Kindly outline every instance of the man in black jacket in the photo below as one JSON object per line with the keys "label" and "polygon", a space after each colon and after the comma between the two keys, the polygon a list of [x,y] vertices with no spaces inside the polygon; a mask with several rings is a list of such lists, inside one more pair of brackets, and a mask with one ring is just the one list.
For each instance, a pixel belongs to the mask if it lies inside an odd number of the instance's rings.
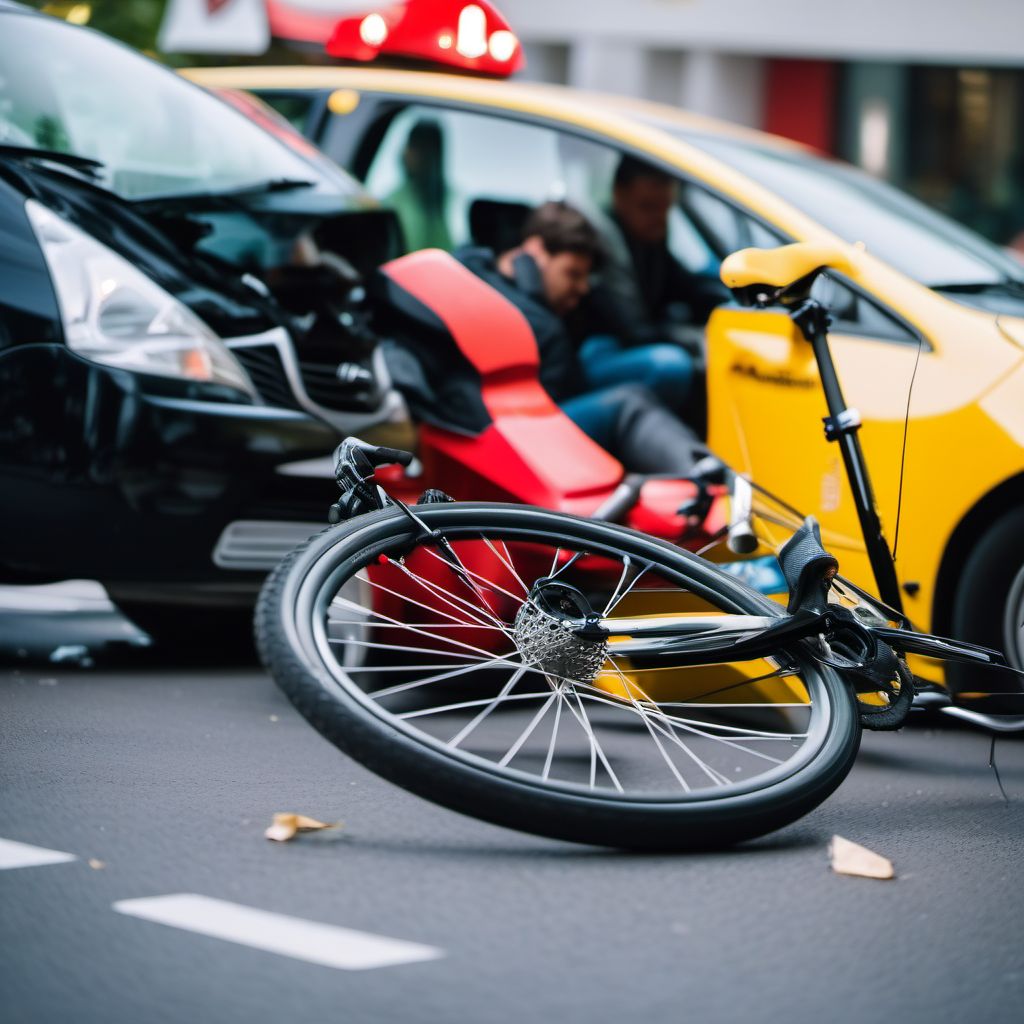
{"label": "man in black jacket", "polygon": [[642,384],[627,381],[610,387],[588,388],[587,377],[562,318],[574,311],[589,289],[590,274],[603,257],[599,235],[583,215],[565,203],[545,203],[528,217],[520,245],[497,256],[488,249],[464,248],[455,252],[455,257],[519,308],[536,336],[540,359],[540,380],[545,389],[582,430],[618,458],[632,472],[685,474],[707,451],[693,433]]}
{"label": "man in black jacket", "polygon": [[679,199],[679,182],[665,171],[625,154],[617,166],[613,182],[610,221],[604,242],[608,255],[600,286],[589,300],[590,314],[599,320],[600,330],[630,345],[672,340],[683,323],[704,323],[714,306],[728,296],[724,293],[702,294],[693,276],[675,258],[668,244],[670,212]]}

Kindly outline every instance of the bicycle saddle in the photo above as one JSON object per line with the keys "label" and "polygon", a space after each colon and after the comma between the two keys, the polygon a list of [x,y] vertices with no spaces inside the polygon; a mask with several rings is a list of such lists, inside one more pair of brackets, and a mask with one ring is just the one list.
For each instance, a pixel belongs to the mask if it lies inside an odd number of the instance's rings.
{"label": "bicycle saddle", "polygon": [[753,303],[764,305],[771,301],[782,301],[805,298],[818,273],[828,268],[849,273],[852,269],[852,262],[848,253],[838,246],[812,243],[795,243],[772,249],[747,248],[733,253],[724,260],[720,269],[721,280],[742,299],[747,298]]}

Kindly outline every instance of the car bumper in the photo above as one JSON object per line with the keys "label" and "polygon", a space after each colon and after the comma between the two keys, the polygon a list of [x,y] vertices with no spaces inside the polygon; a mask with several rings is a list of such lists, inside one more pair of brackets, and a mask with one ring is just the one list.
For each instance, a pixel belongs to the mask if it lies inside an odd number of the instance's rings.
{"label": "car bumper", "polygon": [[317,530],[338,492],[324,462],[320,471],[295,475],[290,466],[326,457],[340,438],[333,428],[300,412],[223,400],[231,396],[197,386],[147,377],[85,361],[59,345],[15,347],[0,356],[0,576],[6,582],[26,582],[85,577],[149,591],[165,586],[169,598],[183,600],[248,593],[270,565],[306,530]]}

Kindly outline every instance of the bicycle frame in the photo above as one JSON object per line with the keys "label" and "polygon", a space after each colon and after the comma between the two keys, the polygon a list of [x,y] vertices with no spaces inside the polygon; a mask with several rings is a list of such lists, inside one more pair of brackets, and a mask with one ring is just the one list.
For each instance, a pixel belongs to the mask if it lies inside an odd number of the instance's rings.
{"label": "bicycle frame", "polygon": [[827,309],[817,300],[808,298],[789,314],[812,347],[830,415],[824,420],[826,440],[839,444],[846,475],[851,488],[863,539],[881,599],[893,609],[902,613],[903,606],[892,553],[885,538],[877,510],[868,467],[857,432],[862,424],[859,413],[846,405],[828,342],[827,329],[830,317]]}
{"label": "bicycle frame", "polygon": [[[801,612],[784,617],[720,615],[696,616],[660,616],[656,619],[632,618],[599,618],[598,625],[610,636],[626,636],[630,639],[614,642],[615,655],[663,659],[676,665],[721,664],[738,660],[769,656],[787,643],[808,640],[824,643],[838,623],[827,611],[820,614]],[[931,657],[993,667],[1006,667],[1005,659],[999,652],[967,643],[887,626],[864,625],[864,629],[875,639],[905,651]]]}

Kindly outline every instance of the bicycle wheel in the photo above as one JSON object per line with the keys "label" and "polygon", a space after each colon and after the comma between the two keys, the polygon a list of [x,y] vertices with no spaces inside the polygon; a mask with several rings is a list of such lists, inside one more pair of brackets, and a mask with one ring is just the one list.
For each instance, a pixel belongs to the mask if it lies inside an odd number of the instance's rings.
{"label": "bicycle wheel", "polygon": [[[462,503],[416,507],[434,537],[430,539],[396,508],[370,514],[313,538],[290,556],[267,581],[256,611],[257,642],[264,663],[295,706],[323,736],[378,774],[422,797],[481,819],[554,838],[627,848],[692,849],[725,845],[778,829],[820,804],[845,777],[857,752],[860,730],[851,694],[837,674],[796,651],[727,666],[680,666],[617,656],[614,636],[599,657],[564,646],[567,636],[539,618],[529,594],[537,579],[554,577],[572,586],[599,612],[625,617],[689,614],[784,615],[782,608],[685,551],[621,527],[523,506]],[[438,543],[441,536],[450,544],[458,566]]]}

